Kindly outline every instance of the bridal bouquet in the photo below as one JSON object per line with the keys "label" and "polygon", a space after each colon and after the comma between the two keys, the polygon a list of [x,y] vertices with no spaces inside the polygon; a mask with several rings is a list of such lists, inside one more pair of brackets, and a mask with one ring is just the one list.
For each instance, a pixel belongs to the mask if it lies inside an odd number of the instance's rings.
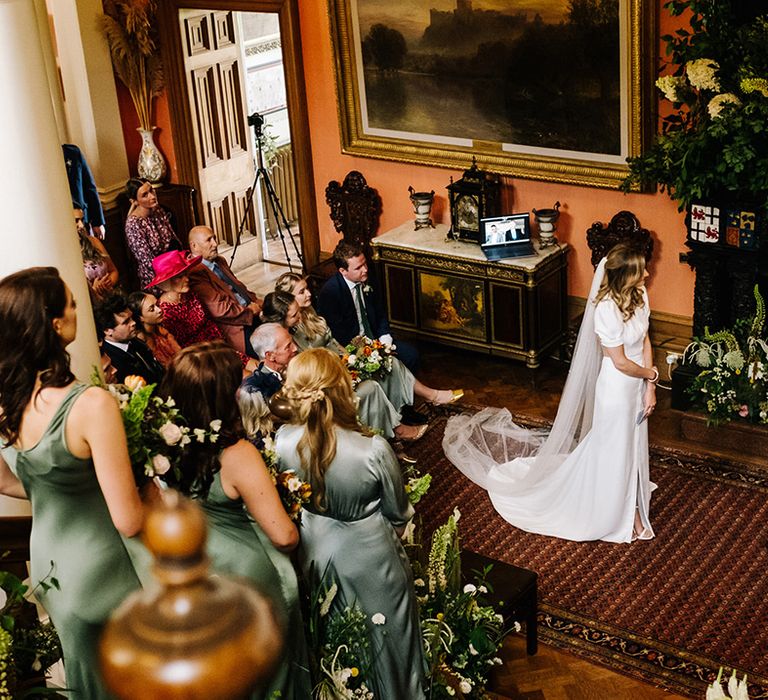
{"label": "bridal bouquet", "polygon": [[311,485],[301,480],[293,470],[279,472],[278,465],[278,458],[274,448],[272,437],[266,437],[263,441],[261,452],[284,507],[290,518],[295,521],[299,521],[301,517],[301,512],[305,504],[309,502],[312,492]]}
{"label": "bridal bouquet", "polygon": [[190,429],[172,398],[164,399],[154,395],[155,384],[147,385],[141,377],[128,376],[123,384],[111,384],[106,387],[118,401],[127,439],[129,455],[135,478],[139,486],[156,476],[164,477],[169,474],[179,479],[181,475],[181,464],[184,448],[193,441],[217,443],[222,421],[213,419],[207,429]]}
{"label": "bridal bouquet", "polygon": [[356,336],[345,348],[345,353],[342,359],[351,375],[353,387],[357,387],[361,382],[370,379],[377,379],[390,372],[393,364],[394,350],[394,344],[384,343],[377,339],[373,340],[365,336]]}

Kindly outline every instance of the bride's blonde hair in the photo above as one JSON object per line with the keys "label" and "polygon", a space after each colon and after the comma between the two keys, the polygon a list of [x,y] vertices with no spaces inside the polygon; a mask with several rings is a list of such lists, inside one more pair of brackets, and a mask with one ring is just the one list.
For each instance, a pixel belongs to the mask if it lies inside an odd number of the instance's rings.
{"label": "bride's blonde hair", "polygon": [[349,373],[338,356],[324,348],[312,348],[299,353],[288,366],[282,394],[288,399],[292,408],[292,423],[306,426],[297,447],[303,469],[311,484],[314,506],[321,511],[326,510],[325,495],[325,472],[337,453],[336,428],[352,430],[366,434],[358,423],[356,402]]}
{"label": "bride's blonde hair", "polygon": [[642,281],[646,265],[645,258],[641,251],[625,243],[620,243],[612,248],[607,255],[605,269],[605,275],[594,300],[595,305],[606,297],[612,299],[620,309],[625,322],[633,316],[635,309],[644,305],[643,295],[638,286]]}
{"label": "bride's blonde hair", "polygon": [[[301,319],[296,328],[301,329],[310,341],[323,335],[327,328],[327,324],[324,319],[317,314],[312,305],[305,307],[300,307]],[[294,272],[286,272],[277,279],[275,287],[275,291],[286,292],[292,294],[296,284],[302,280],[306,281],[306,278]]]}

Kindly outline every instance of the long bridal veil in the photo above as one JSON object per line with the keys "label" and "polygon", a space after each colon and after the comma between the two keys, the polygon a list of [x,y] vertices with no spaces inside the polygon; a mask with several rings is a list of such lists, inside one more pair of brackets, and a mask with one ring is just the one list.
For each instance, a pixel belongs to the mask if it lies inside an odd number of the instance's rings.
{"label": "long bridal veil", "polygon": [[442,447],[449,460],[470,479],[487,490],[513,490],[515,494],[522,494],[534,489],[557,469],[591,429],[597,379],[602,361],[602,351],[594,323],[595,307],[594,300],[604,276],[606,261],[604,257],[596,269],[577,339],[571,365],[555,420],[550,431],[525,428],[514,423],[507,409],[487,408],[473,415],[464,414],[450,418],[446,426]]}

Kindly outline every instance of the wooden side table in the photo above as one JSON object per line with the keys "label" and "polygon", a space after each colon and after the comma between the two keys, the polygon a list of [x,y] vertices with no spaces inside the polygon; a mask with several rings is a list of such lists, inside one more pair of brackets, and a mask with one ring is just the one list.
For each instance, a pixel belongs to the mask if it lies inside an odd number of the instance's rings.
{"label": "wooden side table", "polygon": [[488,262],[478,244],[447,239],[448,225],[439,223],[434,229],[415,230],[410,222],[374,238],[371,242],[380,280],[384,288],[390,324],[400,334],[491,354],[524,360],[529,368],[539,367],[541,355],[559,347],[567,328],[567,244],[541,249],[535,242],[536,256]]}

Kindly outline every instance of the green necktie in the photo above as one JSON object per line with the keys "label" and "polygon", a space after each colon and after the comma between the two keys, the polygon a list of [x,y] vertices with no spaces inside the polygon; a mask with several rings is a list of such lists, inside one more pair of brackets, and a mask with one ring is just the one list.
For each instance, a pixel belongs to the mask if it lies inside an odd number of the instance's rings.
{"label": "green necktie", "polygon": [[355,288],[364,333],[368,338],[373,339],[373,334],[368,317],[366,308],[362,292],[362,284],[357,284]]}

